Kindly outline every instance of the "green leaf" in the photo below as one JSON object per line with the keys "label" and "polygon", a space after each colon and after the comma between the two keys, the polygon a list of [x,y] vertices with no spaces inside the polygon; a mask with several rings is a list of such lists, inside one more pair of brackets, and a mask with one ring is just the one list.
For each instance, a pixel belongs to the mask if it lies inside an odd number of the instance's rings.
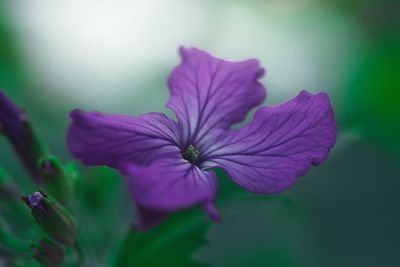
{"label": "green leaf", "polygon": [[398,63],[400,59],[400,41],[388,39],[383,41],[369,49],[363,59],[359,63],[358,67],[348,85],[345,96],[343,108],[344,112],[342,120],[348,126],[356,127],[360,133],[374,142],[378,143],[391,150],[398,153],[400,152],[400,142],[398,137],[400,134],[400,106],[398,103],[400,96],[400,81],[398,78]]}
{"label": "green leaf", "polygon": [[[176,267],[201,267],[208,266],[207,264],[197,261],[193,258],[193,254],[197,252],[201,247],[207,245],[206,235],[210,227],[214,224],[201,209],[199,207],[172,214],[166,221],[148,232],[142,232],[132,229],[123,242],[116,256],[114,263],[114,267],[125,266],[156,267],[160,266],[167,267],[171,266]],[[245,191],[230,181],[226,173],[221,171],[216,171],[219,178],[220,188],[216,205],[220,205],[229,200],[243,195],[248,197],[249,193]],[[275,197],[265,198],[261,201],[281,201],[283,197]]]}
{"label": "green leaf", "polygon": [[[137,231],[133,228],[128,234],[116,256],[114,266],[125,266],[156,267],[161,266],[166,267],[170,266],[177,267],[201,267],[208,266],[193,259],[193,254],[201,247],[207,243],[205,237],[209,227],[212,223],[201,209],[198,207],[192,209],[179,212],[173,214],[164,222],[150,231],[144,232]],[[219,197],[220,201],[237,192],[238,187],[222,191]],[[225,174],[219,171],[218,176],[225,176]]]}
{"label": "green leaf", "polygon": [[116,259],[114,266],[130,266],[153,267],[163,266],[164,267],[172,266],[177,267],[202,267],[207,266],[192,259],[193,253],[200,247],[206,243],[205,236],[210,223],[203,212],[198,209],[191,209],[193,210],[184,211],[173,215],[163,223],[155,228],[147,232],[141,232],[134,230],[130,231]]}

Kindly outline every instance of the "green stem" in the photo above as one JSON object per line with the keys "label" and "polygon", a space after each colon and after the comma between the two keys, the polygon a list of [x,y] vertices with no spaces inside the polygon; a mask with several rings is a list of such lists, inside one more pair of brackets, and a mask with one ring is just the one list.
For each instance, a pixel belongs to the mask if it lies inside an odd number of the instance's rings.
{"label": "green stem", "polygon": [[4,247],[13,251],[16,252],[23,254],[27,254],[31,252],[31,250],[28,242],[25,242],[5,232],[4,229],[0,228],[0,243],[5,246]]}
{"label": "green stem", "polygon": [[89,266],[90,261],[88,255],[88,250],[85,244],[81,238],[78,238],[75,242],[74,247],[76,251],[78,256],[79,266]]}

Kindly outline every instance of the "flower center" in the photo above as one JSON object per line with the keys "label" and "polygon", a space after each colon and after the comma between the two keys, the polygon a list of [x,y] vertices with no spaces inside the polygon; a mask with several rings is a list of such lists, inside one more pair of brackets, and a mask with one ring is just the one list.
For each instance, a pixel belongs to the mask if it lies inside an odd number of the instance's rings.
{"label": "flower center", "polygon": [[199,150],[194,147],[193,145],[189,145],[185,152],[182,153],[182,157],[187,160],[193,164],[194,164],[198,161],[199,157]]}

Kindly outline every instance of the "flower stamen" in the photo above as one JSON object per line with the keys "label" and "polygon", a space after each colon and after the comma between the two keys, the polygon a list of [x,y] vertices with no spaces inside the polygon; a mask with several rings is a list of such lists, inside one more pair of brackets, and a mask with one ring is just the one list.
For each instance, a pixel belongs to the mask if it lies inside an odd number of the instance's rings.
{"label": "flower stamen", "polygon": [[194,164],[198,161],[200,153],[199,154],[199,150],[192,145],[189,145],[185,152],[182,153],[182,157],[187,160],[193,164]]}

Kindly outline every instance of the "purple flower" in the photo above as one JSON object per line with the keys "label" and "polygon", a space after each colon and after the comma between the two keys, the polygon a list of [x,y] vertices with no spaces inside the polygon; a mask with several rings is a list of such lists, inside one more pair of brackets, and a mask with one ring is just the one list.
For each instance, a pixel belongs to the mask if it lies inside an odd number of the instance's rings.
{"label": "purple flower", "polygon": [[217,180],[213,168],[221,168],[227,171],[233,181],[245,189],[257,193],[267,194],[280,192],[288,188],[313,165],[319,165],[327,156],[336,139],[336,128],[333,111],[328,97],[325,93],[313,94],[302,91],[294,98],[280,105],[272,107],[260,107],[249,124],[239,129],[231,129],[232,124],[243,121],[250,110],[264,102],[266,95],[265,89],[259,80],[265,73],[255,59],[238,62],[231,62],[216,58],[203,51],[193,48],[187,49],[181,48],[180,53],[182,61],[171,72],[168,81],[171,96],[167,106],[176,113],[177,122],[160,113],[148,113],[137,116],[114,115],[95,112],[72,111],[70,115],[72,120],[68,135],[69,150],[86,165],[105,165],[119,170],[129,178],[131,192],[139,212],[138,228],[146,229],[160,222],[171,212],[201,203],[212,219],[218,219],[219,215],[214,205],[217,189]]}

